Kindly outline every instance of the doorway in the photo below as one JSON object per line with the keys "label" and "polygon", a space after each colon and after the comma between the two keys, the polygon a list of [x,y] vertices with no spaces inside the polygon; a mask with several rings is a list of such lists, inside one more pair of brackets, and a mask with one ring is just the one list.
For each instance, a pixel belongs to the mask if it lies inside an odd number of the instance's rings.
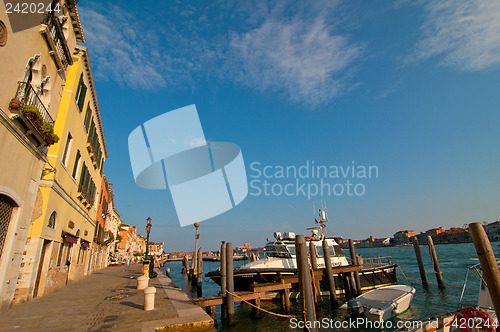
{"label": "doorway", "polygon": [[37,276],[34,290],[33,297],[37,297],[39,289],[44,263],[46,259],[46,256],[49,251],[49,247],[51,243],[52,242],[48,240],[44,240],[44,241],[40,257],[38,270],[37,272]]}

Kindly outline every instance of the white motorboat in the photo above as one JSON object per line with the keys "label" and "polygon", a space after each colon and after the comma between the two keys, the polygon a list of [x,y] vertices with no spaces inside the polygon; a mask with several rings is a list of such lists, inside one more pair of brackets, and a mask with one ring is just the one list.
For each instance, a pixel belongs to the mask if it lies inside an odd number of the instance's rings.
{"label": "white motorboat", "polygon": [[[255,283],[263,283],[276,282],[281,276],[294,275],[297,273],[295,246],[295,233],[291,232],[274,232],[274,241],[267,241],[264,252],[265,257],[246,264],[234,270],[235,286],[235,290],[248,290],[250,286]],[[320,216],[319,227],[313,227],[311,236],[306,237],[308,244],[314,245],[317,259],[318,268],[325,269],[325,264],[322,243],[325,238],[328,245],[332,267],[348,266],[349,262],[345,256],[339,244],[332,238],[326,238],[324,234],[325,223],[327,220],[325,212],[320,210]],[[220,271],[207,272],[206,276],[211,278],[220,285]]]}
{"label": "white motorboat", "polygon": [[[254,283],[269,283],[279,281],[282,277],[296,275],[297,271],[295,245],[295,233],[291,232],[274,232],[275,241],[271,241],[267,240],[264,251],[265,257],[234,269],[234,280],[235,290],[240,291],[244,291],[249,290]],[[345,267],[349,266],[349,261],[345,256],[341,247],[333,238],[326,238],[324,233],[326,227],[325,224],[328,220],[325,212],[320,210],[319,217],[319,221],[315,220],[317,227],[307,228],[312,231],[311,236],[306,236],[306,241],[314,246],[317,263],[319,269],[325,269],[325,263],[322,243],[325,239],[329,249],[331,264],[333,268]],[[389,262],[386,264],[379,264],[376,266],[369,266],[363,267],[360,271],[360,281],[362,289],[372,288],[384,284],[391,284],[396,282],[396,278],[395,269],[397,265]],[[220,285],[220,280],[221,276],[220,269],[207,273],[205,276],[210,278]],[[342,279],[338,274],[334,274],[335,283],[338,292],[343,293],[345,288]]]}
{"label": "white motorboat", "polygon": [[404,312],[408,309],[416,291],[413,287],[405,285],[390,285],[373,290],[359,296],[358,297],[343,304],[340,309],[344,311],[352,317],[364,317],[371,321],[375,321],[379,322],[387,320]]}

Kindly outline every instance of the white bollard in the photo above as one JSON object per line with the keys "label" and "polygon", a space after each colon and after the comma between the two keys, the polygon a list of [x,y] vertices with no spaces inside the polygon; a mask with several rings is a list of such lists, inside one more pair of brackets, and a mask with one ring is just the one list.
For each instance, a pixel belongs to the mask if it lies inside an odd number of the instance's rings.
{"label": "white bollard", "polygon": [[137,281],[138,281],[137,285],[137,289],[140,290],[142,290],[148,287],[149,281],[149,277],[147,275],[143,275],[139,277],[138,277]]}
{"label": "white bollard", "polygon": [[156,288],[154,287],[148,287],[144,289],[145,296],[144,309],[146,311],[152,310],[154,309]]}

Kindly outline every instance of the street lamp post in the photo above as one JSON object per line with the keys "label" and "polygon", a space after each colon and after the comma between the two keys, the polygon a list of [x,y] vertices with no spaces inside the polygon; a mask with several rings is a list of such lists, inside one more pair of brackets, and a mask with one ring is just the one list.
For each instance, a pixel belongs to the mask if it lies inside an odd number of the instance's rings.
{"label": "street lamp post", "polygon": [[147,223],[146,227],[147,235],[146,247],[145,260],[148,260],[149,258],[149,240],[149,236],[152,225],[151,224],[151,219],[149,216],[147,219]]}

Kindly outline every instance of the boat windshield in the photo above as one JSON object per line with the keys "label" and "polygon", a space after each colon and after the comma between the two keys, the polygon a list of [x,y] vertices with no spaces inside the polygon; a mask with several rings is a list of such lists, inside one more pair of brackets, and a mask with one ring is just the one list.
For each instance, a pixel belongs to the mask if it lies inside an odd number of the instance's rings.
{"label": "boat windshield", "polygon": [[[341,256],[342,254],[342,250],[339,246],[337,249],[337,246],[331,247],[333,246],[329,246],[329,249],[330,257],[337,256]],[[316,246],[317,253],[318,257],[323,257],[323,250],[322,246]]]}
{"label": "boat windshield", "polygon": [[[292,258],[291,254],[285,245],[267,245],[265,249],[266,249],[266,254],[268,257],[287,258]],[[287,247],[290,248],[292,247]]]}

